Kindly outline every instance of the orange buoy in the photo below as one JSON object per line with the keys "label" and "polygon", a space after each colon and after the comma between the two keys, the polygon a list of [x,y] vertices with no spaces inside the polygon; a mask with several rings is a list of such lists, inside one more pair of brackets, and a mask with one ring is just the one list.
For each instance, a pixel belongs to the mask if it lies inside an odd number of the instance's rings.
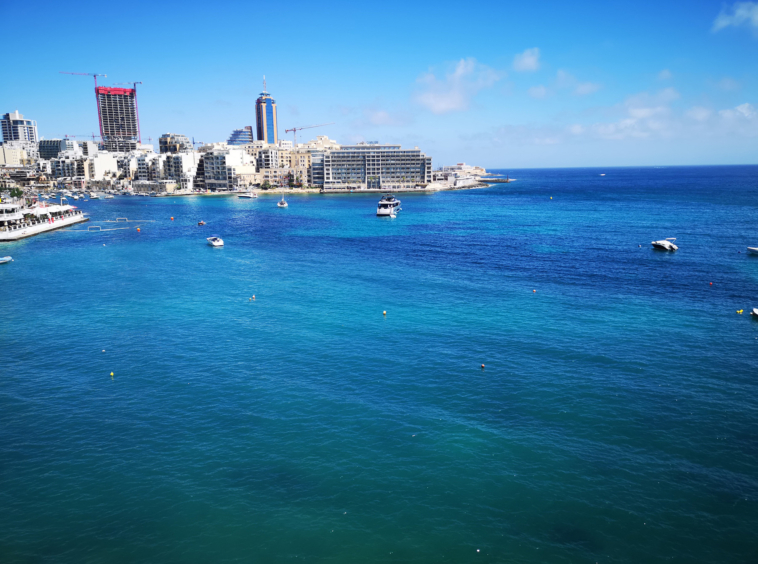
{"label": "orange buoy", "polygon": [[536,289],[535,290],[534,288],[533,293],[536,293]]}
{"label": "orange buoy", "polygon": [[710,285],[713,285],[712,281],[711,283],[710,281]]}
{"label": "orange buoy", "polygon": [[484,369],[485,367],[485,365],[483,364],[481,364],[481,368]]}
{"label": "orange buoy", "polygon": [[174,217],[169,218],[173,221],[174,219]]}
{"label": "orange buoy", "polygon": [[140,228],[137,228],[137,231],[140,232],[141,231]]}
{"label": "orange buoy", "polygon": [[385,315],[385,317],[387,312],[385,311],[387,310],[383,311],[383,315]]}

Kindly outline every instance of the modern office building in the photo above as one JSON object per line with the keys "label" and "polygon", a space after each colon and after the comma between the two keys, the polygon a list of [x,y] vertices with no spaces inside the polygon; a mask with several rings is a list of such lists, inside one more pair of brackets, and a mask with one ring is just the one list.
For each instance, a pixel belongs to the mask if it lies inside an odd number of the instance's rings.
{"label": "modern office building", "polygon": [[246,126],[241,129],[235,129],[230,136],[227,142],[228,145],[244,145],[249,144],[254,142],[254,138],[253,133],[252,126]]}
{"label": "modern office building", "polygon": [[263,141],[268,144],[276,144],[278,140],[277,115],[276,102],[266,90],[266,82],[264,76],[264,90],[260,95],[256,102],[256,110],[257,136],[259,141]]}
{"label": "modern office building", "polygon": [[39,141],[38,147],[39,151],[39,158],[49,160],[58,157],[60,153],[67,151],[76,151],[79,147],[77,143],[71,139],[44,139]]}
{"label": "modern office building", "polygon": [[96,90],[101,134],[105,150],[113,152],[128,152],[136,149],[141,142],[138,117],[136,94],[136,90],[131,88],[97,87]]}
{"label": "modern office building", "polygon": [[37,126],[36,121],[24,119],[24,116],[17,111],[5,114],[2,118],[1,122],[3,143],[14,141],[29,143],[38,143]]}
{"label": "modern office building", "polygon": [[[344,189],[348,188],[392,190],[414,187],[419,184],[426,185],[432,183],[432,158],[427,156],[418,149],[402,149],[400,145],[381,145],[377,143],[360,143],[356,145],[343,146],[339,149],[325,151],[323,158],[323,189]],[[317,166],[316,159],[312,157],[312,167]],[[315,184],[317,172],[311,172]]]}
{"label": "modern office building", "polygon": [[178,134],[166,133],[159,138],[159,153],[179,153],[193,151],[193,146],[191,141],[187,136]]}

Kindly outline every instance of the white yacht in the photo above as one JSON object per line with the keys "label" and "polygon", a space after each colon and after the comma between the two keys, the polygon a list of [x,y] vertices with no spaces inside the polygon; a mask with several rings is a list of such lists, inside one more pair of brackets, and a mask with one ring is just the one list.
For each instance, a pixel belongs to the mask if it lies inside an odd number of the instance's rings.
{"label": "white yacht", "polygon": [[401,211],[400,200],[397,200],[392,194],[387,194],[380,199],[377,209],[377,216],[389,216],[394,217],[398,211]]}
{"label": "white yacht", "polygon": [[285,208],[288,207],[288,203],[285,201],[284,196],[282,193],[282,198],[277,204],[277,206],[281,208]]}
{"label": "white yacht", "polygon": [[50,204],[32,199],[24,199],[13,202],[6,202],[0,203],[0,241],[13,241],[50,231],[82,222],[88,221],[81,211],[69,205],[65,198],[61,198],[60,204]]}
{"label": "white yacht", "polygon": [[258,196],[256,192],[252,191],[253,192],[247,192],[238,194],[238,198],[249,198],[247,199],[253,198],[257,198]]}
{"label": "white yacht", "polygon": [[90,200],[95,199],[100,199],[100,198],[99,194],[95,192],[91,192],[90,195]]}
{"label": "white yacht", "polygon": [[668,238],[664,240],[654,241],[651,243],[654,248],[659,250],[670,251],[674,251],[678,250],[678,246],[673,243],[677,238]]}
{"label": "white yacht", "polygon": [[105,194],[104,197],[104,199],[112,199],[115,197],[111,194]]}
{"label": "white yacht", "polygon": [[758,255],[758,247],[747,247],[747,250],[749,254]]}
{"label": "white yacht", "polygon": [[11,256],[7,256],[3,257],[0,257],[0,264],[9,263],[7,262],[12,262],[13,260]]}
{"label": "white yacht", "polygon": [[758,318],[758,308],[753,308],[751,312],[750,311],[752,317]]}
{"label": "white yacht", "polygon": [[222,239],[218,237],[208,237],[207,240],[210,246],[215,247],[223,247],[224,243]]}

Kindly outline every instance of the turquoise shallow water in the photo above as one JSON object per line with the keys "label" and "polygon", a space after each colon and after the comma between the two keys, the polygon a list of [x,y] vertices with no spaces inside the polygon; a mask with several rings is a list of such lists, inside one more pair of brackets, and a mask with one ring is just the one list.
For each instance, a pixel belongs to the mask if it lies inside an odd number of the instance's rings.
{"label": "turquoise shallow water", "polygon": [[[377,195],[291,196],[288,210],[276,209],[275,198],[122,198],[78,204],[98,223],[119,217],[147,220],[136,230],[89,233],[64,230],[0,247],[16,261],[0,267],[0,562],[740,562],[758,562],[758,325],[746,313],[758,304],[758,261],[743,252],[758,243],[758,167],[535,170],[510,171],[518,182],[487,189],[401,197],[404,211],[395,220],[375,218]],[[681,251],[669,254],[651,251],[650,240],[676,236]],[[223,236],[226,248],[211,249],[204,237]]]}

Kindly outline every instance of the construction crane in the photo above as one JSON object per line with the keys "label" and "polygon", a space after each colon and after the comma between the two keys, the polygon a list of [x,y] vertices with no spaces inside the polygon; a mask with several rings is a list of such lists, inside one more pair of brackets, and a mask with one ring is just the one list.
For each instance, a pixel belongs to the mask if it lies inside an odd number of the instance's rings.
{"label": "construction crane", "polygon": [[97,83],[97,77],[100,76],[108,78],[106,74],[92,73],[81,73],[71,72],[59,71],[60,74],[65,74],[86,76],[90,76],[94,77],[96,98],[97,104],[98,114],[98,118],[100,130],[100,134],[101,140],[104,140],[103,134],[103,130],[101,113],[100,100],[97,91],[98,86]]}
{"label": "construction crane", "polygon": [[296,139],[297,131],[307,129],[325,126],[334,124],[336,122],[332,122],[328,123],[322,124],[317,125],[301,127],[297,127],[285,130],[285,133],[293,132],[294,142],[293,149],[297,147],[297,143]]}
{"label": "construction crane", "polygon": [[135,108],[137,124],[138,134],[138,140],[141,145],[141,133],[140,129],[138,108],[137,99],[137,92],[136,85],[144,83],[137,81],[132,82],[120,83],[114,83],[117,85],[132,85],[133,87],[135,99]]}

